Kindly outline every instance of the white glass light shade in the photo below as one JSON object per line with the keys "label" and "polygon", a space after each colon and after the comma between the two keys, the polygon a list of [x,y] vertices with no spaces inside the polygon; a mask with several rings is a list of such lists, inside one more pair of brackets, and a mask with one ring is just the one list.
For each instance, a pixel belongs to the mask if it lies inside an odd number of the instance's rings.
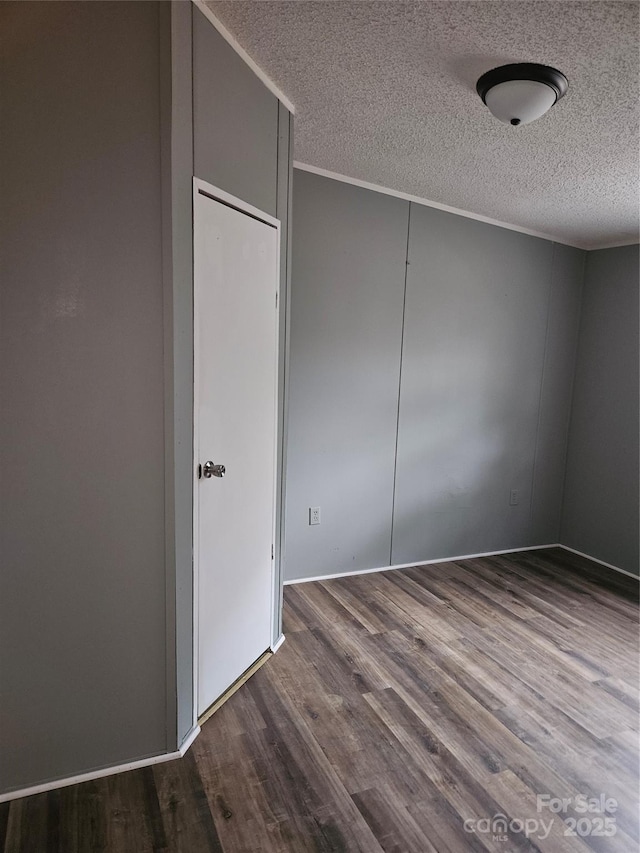
{"label": "white glass light shade", "polygon": [[508,124],[523,125],[534,121],[546,113],[556,101],[557,97],[556,92],[552,87],[544,83],[530,80],[513,80],[496,84],[487,91],[485,97],[485,103],[493,115],[501,121]]}

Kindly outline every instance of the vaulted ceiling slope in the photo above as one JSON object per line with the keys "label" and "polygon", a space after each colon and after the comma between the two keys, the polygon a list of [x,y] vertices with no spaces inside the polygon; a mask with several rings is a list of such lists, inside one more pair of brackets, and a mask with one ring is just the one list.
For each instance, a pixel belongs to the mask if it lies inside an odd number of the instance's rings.
{"label": "vaulted ceiling slope", "polygon": [[[589,248],[637,242],[639,221],[639,6],[637,2],[534,2],[511,0],[468,2],[376,2],[337,0],[234,0],[206,3],[263,70],[296,105],[295,160],[537,232],[569,244]],[[569,78],[569,93],[539,121],[523,127],[504,126],[491,115],[475,92],[476,79],[486,70],[509,62],[539,62],[559,68]]]}

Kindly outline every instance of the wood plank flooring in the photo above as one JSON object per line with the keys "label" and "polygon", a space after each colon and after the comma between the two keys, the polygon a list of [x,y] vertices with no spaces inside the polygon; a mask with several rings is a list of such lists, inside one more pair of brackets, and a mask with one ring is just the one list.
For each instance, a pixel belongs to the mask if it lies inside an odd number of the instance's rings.
{"label": "wood plank flooring", "polygon": [[[464,853],[468,851],[513,851],[627,853],[638,850],[638,584],[561,550],[552,549],[297,585],[285,589],[285,646],[203,726],[202,733],[184,759],[0,805],[0,852],[5,853],[201,853],[359,851],[366,853]],[[585,813],[579,799],[603,796],[616,801]],[[535,799],[544,796],[566,800],[566,811],[555,813]],[[503,815],[503,824],[491,824],[495,815]]]}

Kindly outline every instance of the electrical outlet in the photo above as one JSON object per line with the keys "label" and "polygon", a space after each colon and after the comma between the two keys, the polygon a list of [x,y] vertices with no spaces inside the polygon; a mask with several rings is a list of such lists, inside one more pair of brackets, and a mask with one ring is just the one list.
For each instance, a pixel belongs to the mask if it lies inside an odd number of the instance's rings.
{"label": "electrical outlet", "polygon": [[319,525],[321,520],[320,517],[320,507],[309,507],[309,525]]}
{"label": "electrical outlet", "polygon": [[510,491],[510,495],[509,502],[510,506],[515,506],[519,504],[519,494],[517,490],[513,489]]}

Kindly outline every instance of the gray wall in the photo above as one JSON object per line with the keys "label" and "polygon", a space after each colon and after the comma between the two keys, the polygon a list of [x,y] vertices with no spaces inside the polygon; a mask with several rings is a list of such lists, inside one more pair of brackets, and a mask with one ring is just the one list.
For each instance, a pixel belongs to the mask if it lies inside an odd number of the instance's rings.
{"label": "gray wall", "polygon": [[159,12],[157,3],[25,3],[1,4],[2,54],[2,352],[2,577],[0,633],[0,791],[166,751],[166,720],[163,310],[160,179]]}
{"label": "gray wall", "polygon": [[[294,235],[285,576],[289,579],[473,553],[557,542],[580,301],[584,252],[299,171],[294,178]],[[323,516],[320,526],[308,525],[308,507],[320,505]],[[518,490],[518,506],[509,506],[510,490]]]}
{"label": "gray wall", "polygon": [[277,204],[278,138],[278,122],[279,102],[196,7],[193,11],[193,47],[194,175],[254,205],[275,217]]}
{"label": "gray wall", "polygon": [[167,653],[167,747],[171,750],[182,743],[192,730],[194,709],[193,682],[193,573],[192,569],[193,531],[192,493],[193,487],[193,314],[192,272],[193,268],[192,212],[193,142],[192,68],[192,11],[190,2],[160,3],[161,184],[162,189],[165,405],[165,514]]}
{"label": "gray wall", "polygon": [[[532,526],[534,478],[555,483],[561,493],[568,414],[568,394],[541,394],[545,356],[548,374],[556,365],[570,375],[574,354],[558,351],[556,334],[547,342],[550,310],[561,312],[552,322],[573,325],[574,342],[578,312],[566,316],[560,291],[565,283],[576,300],[581,280],[554,262],[553,243],[419,205],[412,204],[399,422],[392,564],[558,542],[559,511],[534,533]],[[559,453],[536,452],[540,422],[559,440]],[[575,249],[570,256],[580,269],[582,253]],[[518,491],[518,505],[509,505],[511,490]],[[536,495],[536,510],[543,493]]]}
{"label": "gray wall", "polygon": [[[290,578],[387,565],[389,560],[406,249],[409,203],[294,169],[292,284],[286,514],[285,578]],[[310,506],[321,506],[321,525],[308,526]]]}
{"label": "gray wall", "polygon": [[563,544],[630,572],[638,574],[639,554],[639,508],[638,485],[639,455],[639,323],[639,278],[638,245],[590,252],[587,257],[584,292],[570,432],[561,539]]}
{"label": "gray wall", "polygon": [[550,297],[536,445],[536,460],[544,460],[544,464],[535,464],[532,489],[531,540],[538,542],[561,543],[560,528],[571,398],[573,389],[585,260],[588,253],[560,244],[554,244]]}
{"label": "gray wall", "polygon": [[191,3],[20,3],[1,3],[2,55],[2,307],[1,318],[2,470],[2,572],[0,576],[0,792],[174,750],[190,729],[193,710],[191,645],[192,322],[191,203],[195,153],[197,175],[283,219],[283,312],[286,301],[291,118]]}

